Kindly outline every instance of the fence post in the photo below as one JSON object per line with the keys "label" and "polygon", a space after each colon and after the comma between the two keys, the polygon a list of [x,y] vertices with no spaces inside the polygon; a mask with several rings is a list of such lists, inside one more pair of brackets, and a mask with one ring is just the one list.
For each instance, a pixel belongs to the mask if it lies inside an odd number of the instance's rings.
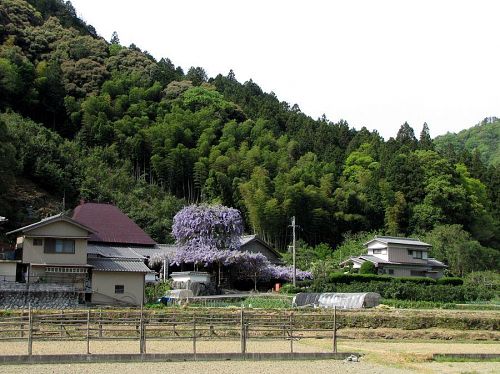
{"label": "fence post", "polygon": [[21,316],[20,333],[20,337],[24,337],[24,310],[23,308]]}
{"label": "fence post", "polygon": [[61,309],[60,319],[60,323],[59,327],[60,333],[60,337],[63,337],[64,336],[63,319],[63,312]]}
{"label": "fence post", "polygon": [[196,315],[193,315],[193,351],[194,359],[196,360],[197,351],[196,350]]}
{"label": "fence post", "polygon": [[290,325],[289,330],[290,328],[290,334],[289,339],[290,337],[290,353],[293,353],[293,312],[290,312],[289,321],[290,321]]}
{"label": "fence post", "polygon": [[143,353],[145,354],[147,353],[146,346],[146,337],[147,325],[145,315],[143,319],[142,329],[143,345]]}
{"label": "fence post", "polygon": [[337,353],[337,333],[336,314],[336,306],[334,306],[333,317],[333,342],[332,340],[333,346],[333,353]]}
{"label": "fence post", "polygon": [[241,353],[244,354],[246,353],[246,332],[244,320],[244,312],[242,308],[240,311],[240,326],[241,330],[240,334],[241,346]]}
{"label": "fence post", "polygon": [[102,309],[100,309],[99,312],[99,338],[102,338]]}
{"label": "fence post", "polygon": [[90,354],[90,310],[87,310],[87,329],[86,334],[87,354]]}
{"label": "fence post", "polygon": [[143,339],[143,306],[141,303],[141,308],[139,326],[139,331],[140,349],[140,354],[143,354],[144,352]]}
{"label": "fence post", "polygon": [[31,356],[32,354],[32,349],[33,331],[33,320],[31,308],[31,304],[29,303],[29,312],[28,316],[29,324],[28,346],[28,355]]}

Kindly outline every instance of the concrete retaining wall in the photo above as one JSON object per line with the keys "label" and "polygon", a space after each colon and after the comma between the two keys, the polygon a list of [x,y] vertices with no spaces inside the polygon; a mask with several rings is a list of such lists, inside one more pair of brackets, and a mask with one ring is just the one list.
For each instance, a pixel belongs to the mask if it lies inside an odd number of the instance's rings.
{"label": "concrete retaining wall", "polygon": [[200,353],[195,355],[191,353],[159,354],[91,354],[59,355],[18,355],[0,356],[0,364],[25,364],[29,363],[33,364],[68,363],[107,362],[150,362],[159,361],[163,362],[184,361],[216,361],[239,360],[250,360],[254,361],[267,360],[304,360],[335,359],[339,360],[344,359],[351,355],[359,356],[359,354],[353,353],[326,353],[248,353],[244,354],[240,353]]}

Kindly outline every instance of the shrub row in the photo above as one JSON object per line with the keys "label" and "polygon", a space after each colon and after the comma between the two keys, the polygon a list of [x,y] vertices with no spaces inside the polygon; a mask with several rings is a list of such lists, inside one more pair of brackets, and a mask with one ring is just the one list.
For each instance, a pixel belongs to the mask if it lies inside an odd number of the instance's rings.
{"label": "shrub row", "polygon": [[491,300],[495,295],[494,291],[485,287],[479,286],[466,286],[462,285],[454,286],[438,284],[419,284],[395,280],[387,282],[376,281],[366,282],[357,282],[348,284],[336,283],[329,283],[321,285],[314,285],[307,291],[320,292],[377,292],[385,299],[407,300],[418,301],[429,301],[445,303],[462,303],[467,302]]}
{"label": "shrub row", "polygon": [[329,283],[342,284],[350,284],[356,282],[394,282],[403,282],[429,285],[433,284],[448,285],[463,285],[463,279],[456,277],[445,277],[437,280],[426,277],[393,277],[385,275],[367,274],[362,274],[338,273],[334,272],[329,274]]}
{"label": "shrub row", "polygon": [[464,304],[448,303],[428,301],[397,300],[389,299],[382,300],[382,304],[396,308],[409,309],[450,309],[473,310],[489,310],[500,311],[500,306],[495,304]]}

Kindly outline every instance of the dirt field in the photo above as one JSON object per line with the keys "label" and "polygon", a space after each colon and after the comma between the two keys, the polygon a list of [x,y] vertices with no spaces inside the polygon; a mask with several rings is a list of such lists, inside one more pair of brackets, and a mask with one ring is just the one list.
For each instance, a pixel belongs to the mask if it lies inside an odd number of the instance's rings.
{"label": "dirt field", "polygon": [[[383,340],[356,340],[340,341],[338,347],[339,351],[350,351],[363,353],[360,363],[329,360],[319,361],[271,361],[253,362],[245,361],[149,363],[77,364],[43,365],[16,365],[0,366],[0,373],[88,373],[105,372],[109,374],[170,372],[195,373],[209,373],[217,371],[218,374],[235,373],[284,373],[288,374],[299,373],[389,373],[500,373],[500,362],[482,363],[474,362],[464,363],[428,362],[433,353],[500,353],[500,342],[467,342]],[[84,353],[86,349],[86,342],[34,342],[33,354],[74,353]],[[111,341],[99,342],[91,342],[91,353],[139,353],[138,341]],[[147,346],[147,353],[188,352],[192,351],[192,342],[176,342],[148,341]],[[289,352],[289,342],[275,341],[248,341],[248,352]],[[224,342],[197,342],[197,352],[239,352],[239,341]],[[306,340],[294,343],[294,352],[327,351],[331,349],[331,342],[324,340]],[[26,343],[1,342],[0,347],[1,354],[26,354]]]}

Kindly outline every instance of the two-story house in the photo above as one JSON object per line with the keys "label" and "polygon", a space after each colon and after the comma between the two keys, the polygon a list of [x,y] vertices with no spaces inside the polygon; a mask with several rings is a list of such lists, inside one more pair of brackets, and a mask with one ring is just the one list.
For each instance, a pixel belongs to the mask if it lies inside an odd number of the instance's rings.
{"label": "two-story house", "polygon": [[111,257],[99,258],[88,252],[89,240],[100,233],[96,230],[61,213],[41,220],[35,223],[10,232],[7,234],[17,234],[16,253],[16,261],[0,266],[0,281],[3,279],[0,289],[6,292],[24,292],[33,304],[49,303],[50,299],[46,294],[51,292],[64,293],[61,297],[69,299],[71,306],[85,301],[95,303],[139,305],[144,301],[145,274],[151,272],[142,259],[134,258],[115,258]]}
{"label": "two-story house", "polygon": [[364,262],[368,261],[374,264],[379,274],[383,274],[400,277],[415,276],[430,277],[436,279],[442,277],[446,265],[439,261],[429,257],[429,252],[431,245],[423,242],[418,239],[384,236],[377,236],[363,245],[367,248],[367,254],[356,257],[352,257],[339,265],[344,266],[351,265],[355,269],[359,269]]}
{"label": "two-story house", "polygon": [[16,280],[21,282],[35,284],[56,284],[79,293],[84,293],[89,280],[89,266],[87,262],[87,240],[93,230],[61,214],[57,214],[27,226],[22,227],[6,234],[17,234],[16,249],[18,261],[16,265]]}

